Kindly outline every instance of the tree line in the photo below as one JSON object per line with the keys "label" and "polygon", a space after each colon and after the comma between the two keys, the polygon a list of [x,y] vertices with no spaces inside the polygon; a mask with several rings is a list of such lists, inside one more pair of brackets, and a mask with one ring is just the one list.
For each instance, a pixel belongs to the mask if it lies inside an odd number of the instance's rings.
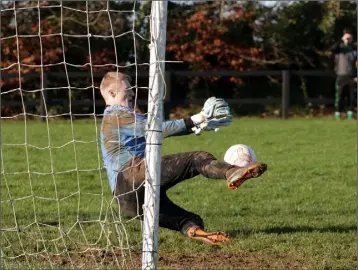
{"label": "tree line", "polygon": [[[331,47],[342,35],[343,30],[348,29],[356,34],[356,2],[340,1],[277,1],[272,5],[266,5],[262,2],[242,1],[238,2],[224,1],[192,1],[188,4],[169,1],[168,6],[166,59],[175,62],[166,64],[166,70],[218,71],[223,70],[251,71],[260,70],[332,70],[333,66]],[[148,71],[149,53],[148,47],[150,28],[149,20],[151,1],[80,1],[26,1],[24,2],[1,2],[1,74],[12,73],[18,74],[18,63],[21,63],[20,74],[36,72],[88,72],[88,78],[67,77],[49,79],[45,87],[62,88],[51,93],[52,97],[78,99],[98,97],[98,92],[87,88],[92,85],[90,72],[104,72],[115,69],[113,65],[119,65],[121,71],[134,73],[138,71],[144,72]],[[280,77],[245,78],[231,77],[198,77],[173,78],[171,97],[179,102],[185,99],[202,98],[211,95],[219,95],[228,98],[280,96]],[[333,96],[334,79],[323,78],[297,77],[292,80],[292,98],[327,96]],[[2,91],[19,88],[29,90],[42,88],[41,78],[14,77],[1,79]],[[21,93],[23,99],[35,99],[40,97],[40,92],[26,91]],[[5,99],[19,99],[21,95],[20,91],[13,91],[1,97]],[[136,84],[144,89],[147,84],[147,78],[138,78]],[[95,78],[94,86],[98,86],[100,78]],[[75,90],[68,91],[68,81]],[[141,96],[146,97],[147,93],[142,89]]]}

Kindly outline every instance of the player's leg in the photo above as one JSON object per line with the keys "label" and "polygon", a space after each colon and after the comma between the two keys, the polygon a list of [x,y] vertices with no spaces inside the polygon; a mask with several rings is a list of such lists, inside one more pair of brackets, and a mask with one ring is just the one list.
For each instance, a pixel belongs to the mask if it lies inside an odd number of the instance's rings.
{"label": "player's leg", "polygon": [[114,195],[118,202],[120,208],[120,212],[131,218],[142,215],[142,207],[144,200],[144,191],[145,169],[143,159],[139,158],[134,158],[128,162],[124,168],[118,173],[117,177],[117,181],[115,185]]}
{"label": "player's leg", "polygon": [[[227,180],[227,184],[230,189],[236,189],[245,181],[249,179],[258,177],[266,171],[267,165],[263,163],[257,163],[245,168],[241,168],[216,159],[212,154],[202,151],[198,151],[196,152],[189,152],[163,156],[161,160],[161,187],[168,189],[184,180],[192,178],[200,174],[210,179],[220,179]],[[145,165],[143,159],[132,159],[127,165],[118,175],[115,194],[120,193],[129,196],[128,192],[138,189],[139,186],[142,185],[145,178]]]}
{"label": "player's leg", "polygon": [[335,88],[336,92],[335,97],[335,109],[336,107],[335,118],[340,120],[341,114],[344,110],[344,91],[345,81],[344,77],[340,76],[339,75],[336,79]]}
{"label": "player's leg", "polygon": [[354,99],[355,83],[354,79],[351,78],[347,86],[347,97],[348,101],[347,108],[348,109],[347,113],[347,117],[348,119],[352,119],[353,117]]}
{"label": "player's leg", "polygon": [[207,244],[217,245],[222,243],[231,241],[231,239],[228,235],[223,232],[206,232],[204,229],[204,223],[202,219],[199,215],[192,213],[180,207],[174,203],[168,198],[166,194],[166,190],[161,190],[160,203],[159,225],[162,227],[181,232],[185,236],[193,240],[201,241]]}
{"label": "player's leg", "polygon": [[236,188],[242,184],[245,180],[261,175],[267,168],[266,164],[260,163],[254,165],[247,168],[240,168],[218,160],[209,152],[190,152],[164,156],[161,163],[161,192],[160,215],[160,221],[164,227],[180,231],[190,239],[202,241],[209,244],[219,244],[223,242],[227,242],[232,239],[222,232],[206,232],[204,229],[204,224],[200,217],[183,209],[171,202],[166,195],[166,191],[177,184],[183,181],[194,177],[200,174],[210,179],[223,179],[228,181],[228,185],[230,189]]}
{"label": "player's leg", "polygon": [[212,233],[204,231],[204,223],[199,215],[188,212],[170,201],[166,194],[167,190],[184,180],[192,178],[200,174],[208,178],[217,179],[226,179],[226,173],[232,166],[224,162],[221,162],[215,159],[214,156],[206,152],[190,152],[184,153],[163,156],[161,163],[161,187],[160,220],[163,227],[179,231],[185,236],[191,239],[202,241],[209,244],[218,244],[232,240],[223,232],[216,232]]}
{"label": "player's leg", "polygon": [[[204,223],[200,216],[183,209],[172,202],[166,195],[166,188],[162,185],[160,193],[159,222],[159,226],[180,232],[192,239],[202,241],[209,244],[219,244],[223,242],[227,242],[231,240],[225,233],[221,232],[209,233],[204,231]],[[115,197],[119,204],[121,213],[132,218],[137,216],[141,218],[143,213],[142,206],[144,203],[144,188],[143,184],[145,177],[145,169],[144,162],[139,160],[133,160],[123,171],[118,174],[117,184],[115,191]]]}
{"label": "player's leg", "polygon": [[216,159],[213,155],[207,152],[200,151],[196,152],[188,152],[164,156],[162,159],[162,179],[161,185],[167,189],[177,184],[186,179],[192,178],[200,174],[210,179],[220,179],[227,180],[228,187],[231,189],[236,189],[245,181],[251,178],[256,178],[266,171],[267,165],[263,163],[257,163],[251,166],[244,168],[240,168]]}
{"label": "player's leg", "polygon": [[[189,179],[201,174],[208,178],[219,179],[226,179],[228,174],[231,174],[237,170],[237,167],[224,162],[217,161],[214,156],[206,152],[190,152],[164,156],[161,160],[161,190],[165,192],[165,191],[184,180]],[[144,159],[132,159],[118,174],[114,194],[118,197],[120,204],[125,212],[128,203],[131,212],[135,211],[136,216],[139,211],[130,206],[138,201],[142,203],[142,187],[145,179],[145,166]]]}
{"label": "player's leg", "polygon": [[[207,243],[214,244],[230,241],[230,238],[225,234],[221,232],[210,233],[204,231],[204,225],[202,219],[197,215],[189,212],[176,205],[167,198],[166,193],[167,189],[184,180],[202,174],[208,178],[238,180],[233,184],[241,183],[247,179],[257,176],[266,170],[266,164],[255,165],[248,169],[239,168],[220,161],[216,160],[214,156],[206,152],[193,152],[166,156],[162,158],[161,169],[162,169],[161,180],[161,197],[159,222],[160,226],[175,230],[180,231],[186,236],[195,240],[200,240]],[[130,163],[118,175],[116,190],[115,194],[119,203],[121,212],[131,217],[142,215],[142,206],[144,202],[144,188],[143,184],[145,177],[145,165],[143,160],[135,159]]]}

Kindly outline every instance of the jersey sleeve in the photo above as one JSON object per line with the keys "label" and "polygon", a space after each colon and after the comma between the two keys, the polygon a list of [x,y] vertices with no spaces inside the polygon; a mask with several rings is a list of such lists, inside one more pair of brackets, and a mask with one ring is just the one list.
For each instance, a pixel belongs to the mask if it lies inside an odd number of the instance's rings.
{"label": "jersey sleeve", "polygon": [[192,123],[188,124],[188,119],[187,121],[184,119],[181,119],[177,120],[172,120],[163,122],[163,136],[164,138],[175,135],[187,135],[192,133],[191,128],[191,127],[195,125],[190,124]]}

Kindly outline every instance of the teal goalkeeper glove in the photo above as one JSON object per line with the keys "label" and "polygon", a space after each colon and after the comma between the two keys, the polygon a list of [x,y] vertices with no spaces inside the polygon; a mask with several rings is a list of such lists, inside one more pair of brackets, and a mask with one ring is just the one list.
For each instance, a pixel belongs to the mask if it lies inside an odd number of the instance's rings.
{"label": "teal goalkeeper glove", "polygon": [[230,109],[227,102],[223,99],[221,98],[211,97],[205,101],[204,105],[200,113],[191,116],[192,122],[193,120],[194,125],[198,126],[202,123],[211,119],[215,118],[219,118],[227,116],[230,114]]}
{"label": "teal goalkeeper glove", "polygon": [[219,118],[214,118],[209,120],[205,122],[200,125],[200,128],[204,130],[216,130],[221,126],[227,126],[231,124],[233,118],[232,115],[227,115],[227,116]]}
{"label": "teal goalkeeper glove", "polygon": [[200,116],[203,121],[199,122],[192,130],[198,135],[200,134],[201,130],[208,130],[206,131],[213,130],[218,131],[218,127],[223,126],[228,126],[232,121],[232,116],[230,113],[230,108],[225,100],[221,98],[211,97],[204,104],[202,111],[196,116]]}
{"label": "teal goalkeeper glove", "polygon": [[225,100],[221,98],[212,97],[208,99],[207,99],[205,103],[201,112],[202,115],[204,115],[205,119],[208,120],[215,118],[219,118],[227,116],[230,114],[230,109],[228,104]]}

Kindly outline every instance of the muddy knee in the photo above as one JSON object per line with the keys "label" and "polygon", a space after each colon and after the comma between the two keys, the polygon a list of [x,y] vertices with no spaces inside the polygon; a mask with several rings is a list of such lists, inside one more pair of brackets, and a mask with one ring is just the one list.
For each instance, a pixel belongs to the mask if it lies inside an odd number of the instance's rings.
{"label": "muddy knee", "polygon": [[198,152],[193,152],[194,157],[202,159],[215,160],[216,160],[216,159],[213,154],[210,153],[205,151],[196,151]]}

